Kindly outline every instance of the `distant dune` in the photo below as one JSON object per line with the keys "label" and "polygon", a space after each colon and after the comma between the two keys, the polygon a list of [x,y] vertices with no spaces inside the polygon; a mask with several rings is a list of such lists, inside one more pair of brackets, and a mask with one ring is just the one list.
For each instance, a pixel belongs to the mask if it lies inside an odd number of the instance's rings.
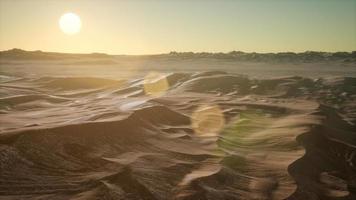
{"label": "distant dune", "polygon": [[[131,58],[142,59],[201,59],[208,58],[226,60],[254,62],[280,62],[284,63],[291,62],[331,62],[335,61],[342,62],[356,62],[356,51],[350,52],[322,52],[308,51],[301,53],[286,52],[276,53],[247,53],[240,51],[234,51],[227,53],[211,53],[203,52],[199,53],[187,52],[171,52],[167,54],[147,55],[111,55],[99,53],[83,54],[56,53],[52,52],[34,51],[27,51],[19,49],[13,49],[0,52],[0,62],[9,61],[40,60],[53,61],[64,60],[68,61],[87,59],[94,61],[103,61],[99,64],[113,64],[115,59],[133,59]],[[90,64],[90,62],[85,62],[83,63],[78,61],[78,64]]]}
{"label": "distant dune", "polygon": [[273,78],[279,76],[292,76],[296,75],[306,77],[350,76],[351,77],[356,77],[356,52],[338,52],[334,53],[318,52],[290,53],[247,53],[235,51],[228,53],[196,53],[188,52],[184,53],[172,52],[167,54],[147,55],[112,55],[96,53],[88,54],[79,54],[57,53],[37,51],[26,51],[18,49],[12,49],[12,50],[0,52],[0,72],[12,76],[24,75],[22,74],[41,76],[88,76],[117,78],[118,77],[124,78],[140,77],[147,73],[156,71],[163,72],[189,72],[212,71],[217,70],[247,75],[252,77],[263,78]]}

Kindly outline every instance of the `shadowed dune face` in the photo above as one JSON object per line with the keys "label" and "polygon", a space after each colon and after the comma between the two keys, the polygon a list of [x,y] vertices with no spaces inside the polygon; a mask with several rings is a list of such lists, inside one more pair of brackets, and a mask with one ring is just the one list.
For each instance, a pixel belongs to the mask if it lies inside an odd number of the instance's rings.
{"label": "shadowed dune face", "polygon": [[1,122],[0,143],[0,199],[163,199],[207,199],[211,200],[226,199],[356,199],[356,170],[355,166],[356,134],[356,78],[313,79],[298,77],[289,77],[261,80],[223,72],[150,74],[135,80],[114,80],[89,77],[48,77],[42,78],[12,77],[1,81],[0,117]]}

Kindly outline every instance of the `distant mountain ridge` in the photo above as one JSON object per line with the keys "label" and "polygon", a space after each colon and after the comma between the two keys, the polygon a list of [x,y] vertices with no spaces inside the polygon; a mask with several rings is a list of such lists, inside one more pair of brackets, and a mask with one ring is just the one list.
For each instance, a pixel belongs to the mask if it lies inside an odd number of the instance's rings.
{"label": "distant mountain ridge", "polygon": [[28,51],[20,49],[15,48],[13,49],[4,51],[0,51],[0,59],[13,60],[15,59],[20,60],[48,60],[67,59],[88,58],[108,58],[111,56],[109,55],[100,53],[82,54],[61,53],[53,52],[44,52],[39,50],[35,51]]}
{"label": "distant mountain ridge", "polygon": [[248,53],[240,51],[234,51],[227,53],[194,53],[190,52],[186,53],[171,52],[169,55],[173,56],[184,57],[199,57],[227,59],[246,61],[269,62],[308,62],[331,61],[356,62],[356,51],[348,52],[322,52],[308,51],[300,53],[289,52],[271,53]]}
{"label": "distant mountain ridge", "polygon": [[234,51],[227,53],[214,53],[202,52],[198,53],[190,52],[176,52],[174,51],[167,54],[145,55],[112,55],[101,53],[81,54],[61,53],[37,51],[27,51],[20,49],[12,49],[5,51],[0,51],[0,60],[12,60],[16,61],[29,60],[67,60],[90,59],[98,60],[112,59],[126,57],[139,57],[151,59],[167,58],[178,59],[199,59],[204,58],[240,61],[255,62],[326,62],[330,61],[349,62],[356,62],[356,51],[348,52],[324,52],[308,51],[300,53],[289,52],[271,53],[248,53],[240,51]]}

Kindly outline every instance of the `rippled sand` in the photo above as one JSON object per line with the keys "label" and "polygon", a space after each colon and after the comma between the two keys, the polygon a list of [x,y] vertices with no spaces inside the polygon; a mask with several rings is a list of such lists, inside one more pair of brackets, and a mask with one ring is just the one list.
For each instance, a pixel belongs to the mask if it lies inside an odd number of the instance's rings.
{"label": "rippled sand", "polygon": [[197,73],[160,73],[148,74],[135,79],[109,79],[94,77],[3,77],[1,82],[0,117],[1,122],[0,143],[0,199],[172,199],[207,199],[214,200],[225,199],[356,199],[356,150],[356,78],[345,78],[314,79],[299,77],[289,77],[262,79],[254,79],[236,74],[212,71]]}

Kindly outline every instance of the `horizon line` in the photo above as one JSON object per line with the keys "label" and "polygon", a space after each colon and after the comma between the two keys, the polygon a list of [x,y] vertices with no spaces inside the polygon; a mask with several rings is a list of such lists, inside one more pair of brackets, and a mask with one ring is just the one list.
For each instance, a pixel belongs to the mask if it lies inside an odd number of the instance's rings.
{"label": "horizon line", "polygon": [[325,51],[315,50],[295,51],[285,51],[267,52],[247,51],[238,50],[224,51],[226,52],[220,51],[178,51],[172,50],[168,52],[153,53],[141,54],[114,54],[102,52],[69,52],[51,51],[47,51],[36,49],[38,50],[27,50],[20,48],[18,48],[14,47],[16,48],[6,49],[0,49],[0,52],[4,52],[14,50],[19,50],[27,52],[38,52],[51,53],[72,54],[84,54],[82,55],[89,54],[102,54],[114,56],[144,56],[161,55],[165,55],[173,53],[190,53],[197,54],[201,53],[216,54],[222,53],[223,54],[227,54],[233,52],[240,52],[250,54],[254,53],[259,54],[269,54],[290,53],[295,53],[295,54],[311,52],[326,53],[337,53],[341,52],[350,53],[356,52],[356,49],[351,51]]}

